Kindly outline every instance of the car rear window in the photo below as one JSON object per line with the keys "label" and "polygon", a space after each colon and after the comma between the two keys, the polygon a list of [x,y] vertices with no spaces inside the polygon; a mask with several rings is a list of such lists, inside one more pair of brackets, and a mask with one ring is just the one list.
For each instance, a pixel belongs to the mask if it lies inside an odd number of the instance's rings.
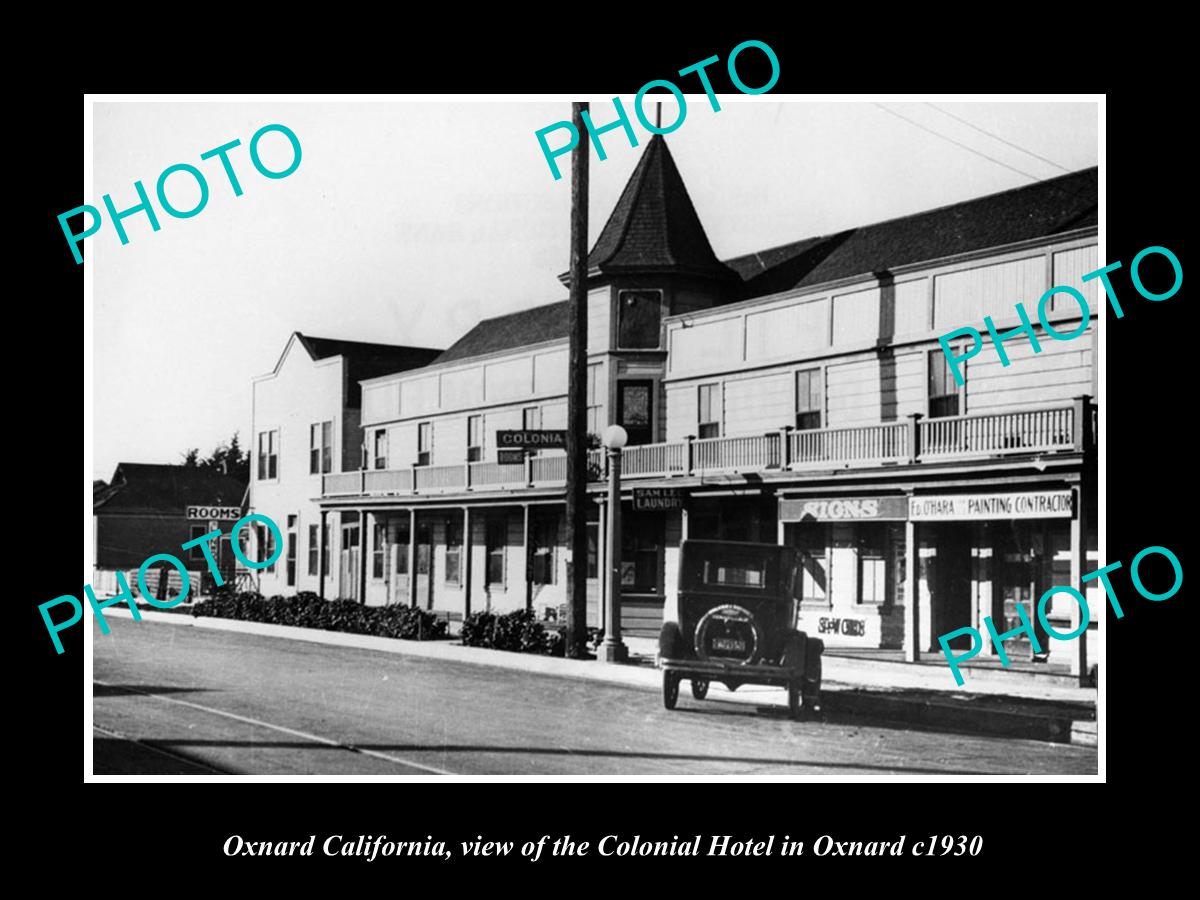
{"label": "car rear window", "polygon": [[734,563],[725,561],[705,560],[703,578],[705,585],[732,586],[747,588],[764,589],[766,585],[767,560]]}

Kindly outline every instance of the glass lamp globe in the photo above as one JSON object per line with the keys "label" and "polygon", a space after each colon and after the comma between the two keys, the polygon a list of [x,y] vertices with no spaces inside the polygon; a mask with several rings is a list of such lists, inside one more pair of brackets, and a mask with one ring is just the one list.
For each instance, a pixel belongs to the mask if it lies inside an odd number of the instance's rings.
{"label": "glass lamp globe", "polygon": [[613,424],[606,429],[602,437],[602,441],[605,446],[611,449],[621,450],[626,444],[628,439],[627,431],[619,425]]}

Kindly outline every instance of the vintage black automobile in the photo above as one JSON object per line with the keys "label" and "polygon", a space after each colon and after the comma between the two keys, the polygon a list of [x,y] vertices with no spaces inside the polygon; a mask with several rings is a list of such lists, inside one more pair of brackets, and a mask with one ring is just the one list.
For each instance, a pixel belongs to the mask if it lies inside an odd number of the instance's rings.
{"label": "vintage black automobile", "polygon": [[663,674],[663,698],[666,709],[675,709],[681,680],[690,679],[692,696],[703,701],[713,680],[732,690],[749,683],[787,687],[789,711],[794,720],[819,709],[823,642],[796,630],[800,556],[794,548],[770,544],[696,540],[687,540],[682,543],[678,590],[679,622],[665,622],[660,633],[659,659]]}

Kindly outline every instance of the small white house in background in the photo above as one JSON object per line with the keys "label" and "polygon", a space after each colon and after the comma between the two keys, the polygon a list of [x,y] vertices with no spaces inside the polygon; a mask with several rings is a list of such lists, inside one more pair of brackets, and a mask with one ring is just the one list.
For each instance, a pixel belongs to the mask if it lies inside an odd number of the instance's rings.
{"label": "small white house in background", "polygon": [[[310,591],[320,593],[320,555],[321,516],[316,500],[321,495],[322,475],[360,469],[362,463],[361,380],[429,364],[441,350],[314,337],[293,331],[273,371],[253,380],[249,512],[264,514],[277,524],[283,537],[283,551],[275,563],[259,572],[259,591],[266,596]],[[256,523],[250,544],[268,556],[273,552],[268,530]],[[327,597],[341,596],[336,565],[325,573]],[[359,535],[346,534],[348,555],[357,552]],[[358,583],[348,578],[348,586]]]}

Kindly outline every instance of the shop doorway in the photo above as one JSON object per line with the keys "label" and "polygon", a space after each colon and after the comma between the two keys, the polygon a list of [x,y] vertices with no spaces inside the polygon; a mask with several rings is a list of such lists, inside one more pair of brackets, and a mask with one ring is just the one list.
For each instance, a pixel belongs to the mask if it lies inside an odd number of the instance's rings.
{"label": "shop doorway", "polygon": [[410,601],[409,562],[410,538],[410,523],[406,517],[392,523],[388,530],[390,535],[389,548],[391,558],[386,564],[389,573],[388,584],[388,603],[408,605]]}
{"label": "shop doorway", "polygon": [[[935,575],[932,587],[932,604],[935,620],[934,635],[940,635],[965,627],[974,627],[971,569],[972,528],[969,523],[942,526],[937,529]],[[972,646],[971,634],[958,635],[947,643],[954,649],[965,650]]]}
{"label": "shop doorway", "polygon": [[429,524],[419,522],[417,526],[416,544],[416,605],[421,608],[432,609],[433,603],[434,560],[432,534]]}
{"label": "shop doorway", "polygon": [[[1040,534],[1034,535],[1025,527],[1015,523],[1010,526],[995,529],[994,551],[996,563],[996,570],[992,617],[998,632],[1005,633],[1022,627],[1023,623],[1017,610],[1019,604],[1029,621],[1033,624],[1043,651],[1047,650],[1047,636],[1037,619],[1036,606],[1040,593],[1042,559],[1039,553]],[[1005,654],[1012,660],[1030,660],[1034,656],[1031,642],[1026,631],[1004,641]],[[994,645],[991,654],[998,655]]]}

